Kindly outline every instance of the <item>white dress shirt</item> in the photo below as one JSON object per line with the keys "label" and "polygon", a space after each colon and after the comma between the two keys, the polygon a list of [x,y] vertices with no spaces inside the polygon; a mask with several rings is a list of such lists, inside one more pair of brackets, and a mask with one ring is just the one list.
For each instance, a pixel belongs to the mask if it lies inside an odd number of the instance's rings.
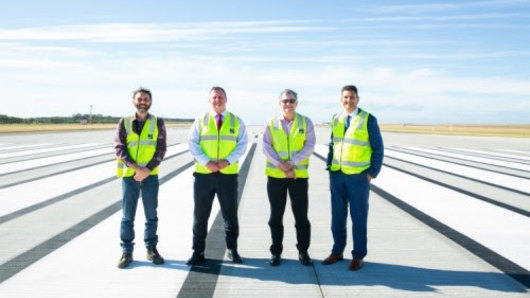
{"label": "white dress shirt", "polygon": [[[205,166],[211,159],[206,156],[202,150],[199,143],[200,139],[199,128],[199,122],[204,119],[204,115],[196,118],[191,128],[188,138],[188,143],[190,152],[196,161],[202,165]],[[246,130],[246,126],[240,118],[233,114],[232,115],[238,118],[239,122],[239,134],[237,138],[237,142],[236,147],[232,152],[226,159],[230,164],[237,162],[245,152],[247,147],[248,139]],[[223,124],[226,118],[227,111],[226,110],[221,113],[223,117]],[[210,112],[210,116],[211,115],[216,119],[216,112]]]}

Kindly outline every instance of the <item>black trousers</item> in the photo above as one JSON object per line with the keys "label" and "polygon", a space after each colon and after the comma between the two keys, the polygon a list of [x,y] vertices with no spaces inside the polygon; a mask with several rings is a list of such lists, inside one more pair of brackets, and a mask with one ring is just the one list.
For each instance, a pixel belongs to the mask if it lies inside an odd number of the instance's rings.
{"label": "black trousers", "polygon": [[268,223],[271,231],[272,243],[270,250],[272,254],[281,254],[283,250],[283,238],[284,234],[283,217],[285,210],[288,191],[291,201],[291,207],[294,215],[297,240],[297,249],[301,252],[307,252],[310,242],[310,223],[308,219],[308,178],[302,178],[293,179],[283,178],[276,178],[268,177],[267,189],[271,210],[269,221]]}
{"label": "black trousers", "polygon": [[193,250],[199,253],[205,251],[205,241],[207,234],[208,222],[211,212],[214,197],[217,194],[222,214],[225,224],[225,233],[226,245],[228,249],[237,249],[237,239],[239,234],[237,194],[238,186],[238,175],[228,175],[217,172],[216,173],[204,174],[194,173],[195,180],[194,183],[194,211],[193,234]]}

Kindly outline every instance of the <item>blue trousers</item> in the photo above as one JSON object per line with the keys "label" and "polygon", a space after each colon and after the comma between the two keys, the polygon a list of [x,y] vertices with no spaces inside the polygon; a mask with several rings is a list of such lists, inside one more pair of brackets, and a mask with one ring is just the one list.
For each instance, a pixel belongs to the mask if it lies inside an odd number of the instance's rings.
{"label": "blue trousers", "polygon": [[337,255],[342,255],[345,248],[347,236],[346,227],[346,223],[348,211],[348,205],[353,227],[352,231],[354,246],[352,253],[353,258],[363,259],[367,253],[367,224],[369,201],[370,184],[365,173],[346,175],[340,171],[330,172],[331,205],[332,209],[332,222],[331,227],[334,243],[332,250],[332,254]]}
{"label": "blue trousers", "polygon": [[123,252],[132,253],[134,244],[133,241],[135,237],[134,228],[134,221],[139,197],[141,192],[143,206],[146,220],[144,234],[145,247],[156,245],[158,241],[157,230],[158,221],[157,212],[159,183],[157,175],[151,175],[141,182],[136,181],[131,177],[124,177],[122,180],[122,215],[120,236],[121,238],[121,244]]}

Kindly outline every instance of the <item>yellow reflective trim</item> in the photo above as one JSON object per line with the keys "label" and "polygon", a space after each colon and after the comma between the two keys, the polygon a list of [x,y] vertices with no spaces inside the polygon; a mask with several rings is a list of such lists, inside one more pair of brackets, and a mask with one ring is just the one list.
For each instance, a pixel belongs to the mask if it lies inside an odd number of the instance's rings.
{"label": "yellow reflective trim", "polygon": [[200,140],[203,141],[213,141],[211,140],[217,141],[218,137],[219,136],[213,135],[203,135],[205,136],[200,136]]}
{"label": "yellow reflective trim", "polygon": [[149,145],[156,146],[157,142],[156,141],[146,140],[141,140],[140,143],[140,145]]}
{"label": "yellow reflective trim", "polygon": [[234,136],[221,135],[219,138],[220,140],[225,141],[237,141],[237,138]]}
{"label": "yellow reflective trim", "polygon": [[343,161],[342,164],[345,165],[354,167],[358,167],[370,165],[370,162],[355,162]]}
{"label": "yellow reflective trim", "polygon": [[357,145],[362,146],[368,146],[371,144],[368,142],[356,140],[355,139],[345,138],[343,141],[344,143]]}

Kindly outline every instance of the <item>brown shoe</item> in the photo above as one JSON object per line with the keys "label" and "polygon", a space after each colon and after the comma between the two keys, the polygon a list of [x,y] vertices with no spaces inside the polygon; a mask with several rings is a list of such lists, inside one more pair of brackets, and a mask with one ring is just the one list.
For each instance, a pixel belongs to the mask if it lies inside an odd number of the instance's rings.
{"label": "brown shoe", "polygon": [[360,269],[361,269],[363,263],[363,259],[358,259],[354,258],[349,265],[349,270],[356,271]]}
{"label": "brown shoe", "polygon": [[338,255],[330,254],[327,258],[322,261],[323,266],[324,265],[328,265],[336,263],[338,261],[343,260],[343,255]]}

